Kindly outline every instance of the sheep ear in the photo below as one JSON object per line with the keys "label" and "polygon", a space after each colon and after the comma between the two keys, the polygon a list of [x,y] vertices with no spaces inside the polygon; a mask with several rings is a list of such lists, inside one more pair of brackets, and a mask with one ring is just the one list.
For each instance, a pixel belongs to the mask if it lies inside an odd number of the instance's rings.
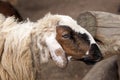
{"label": "sheep ear", "polygon": [[66,67],[67,65],[68,60],[67,59],[64,51],[60,44],[59,44],[55,38],[55,35],[52,34],[52,35],[46,38],[46,43],[49,49],[50,53],[51,56],[53,60],[56,64],[58,66],[62,68]]}

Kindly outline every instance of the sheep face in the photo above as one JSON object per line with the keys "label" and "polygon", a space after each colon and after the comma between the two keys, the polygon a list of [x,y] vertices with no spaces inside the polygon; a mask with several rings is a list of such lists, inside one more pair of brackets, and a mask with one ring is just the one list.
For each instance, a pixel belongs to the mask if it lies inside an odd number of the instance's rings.
{"label": "sheep face", "polygon": [[46,37],[46,42],[48,49],[49,47],[50,54],[53,60],[58,66],[63,68],[64,67],[67,65],[68,59],[67,57],[72,56],[72,60],[79,60],[83,61],[87,63],[88,62],[96,62],[101,60],[102,59],[102,55],[98,47],[98,46],[93,38],[90,33],[83,28],[79,25],[78,26],[77,22],[70,17],[69,16],[57,15],[57,19],[58,18],[60,19],[56,22],[55,27],[56,30],[52,31],[55,32]]}
{"label": "sheep face", "polygon": [[83,28],[79,25],[76,22],[76,21],[71,18],[67,16],[66,17],[62,17],[62,20],[61,20],[56,28],[56,39],[60,44],[67,55],[68,56],[72,56],[72,59],[75,60],[81,60],[85,62],[86,63],[94,63],[100,61],[102,59],[102,55],[98,46],[93,38],[90,33]]}

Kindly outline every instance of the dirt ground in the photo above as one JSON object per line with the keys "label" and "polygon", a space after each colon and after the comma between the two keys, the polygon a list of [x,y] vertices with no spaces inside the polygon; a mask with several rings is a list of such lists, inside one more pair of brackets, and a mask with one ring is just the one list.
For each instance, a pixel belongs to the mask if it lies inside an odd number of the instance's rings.
{"label": "dirt ground", "polygon": [[[31,21],[35,21],[43,17],[46,13],[51,12],[53,14],[61,14],[68,15],[74,18],[75,19],[77,19],[78,15],[83,12],[86,11],[91,10],[100,11],[104,11],[114,13],[120,13],[118,12],[120,5],[120,0],[18,0],[18,5],[17,3],[16,7],[23,17],[24,19],[29,18],[30,18]],[[42,79],[40,80],[81,80],[83,77],[89,70],[92,66],[93,65],[86,65],[85,63],[81,62],[76,62],[74,61],[69,63],[67,68],[63,69],[58,68],[51,60],[48,64],[42,65],[42,71],[41,75]]]}

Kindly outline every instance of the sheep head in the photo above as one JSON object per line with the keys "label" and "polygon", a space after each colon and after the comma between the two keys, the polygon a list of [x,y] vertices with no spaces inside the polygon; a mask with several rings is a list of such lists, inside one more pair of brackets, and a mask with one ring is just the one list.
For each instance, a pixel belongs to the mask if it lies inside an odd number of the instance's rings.
{"label": "sheep head", "polygon": [[67,57],[71,56],[72,57],[71,60],[79,60],[83,61],[87,63],[88,62],[97,62],[101,60],[102,59],[102,55],[99,48],[97,44],[89,32],[87,31],[79,25],[78,26],[77,22],[70,17],[69,16],[57,15],[60,19],[57,23],[56,28],[56,33],[51,35],[50,36],[46,38],[46,42],[48,47],[50,51],[51,56],[52,58],[59,67],[65,67],[67,65],[68,59]]}
{"label": "sheep head", "polygon": [[78,26],[77,22],[70,17],[68,16],[62,16],[62,18],[60,22],[59,23],[59,24],[56,29],[57,33],[56,40],[57,38],[57,40],[61,45],[65,51],[68,56],[72,56],[72,59],[79,60],[81,60],[87,63],[91,62],[94,63],[100,61],[102,59],[102,55],[100,50],[97,44],[91,34],[86,30],[79,25]]}

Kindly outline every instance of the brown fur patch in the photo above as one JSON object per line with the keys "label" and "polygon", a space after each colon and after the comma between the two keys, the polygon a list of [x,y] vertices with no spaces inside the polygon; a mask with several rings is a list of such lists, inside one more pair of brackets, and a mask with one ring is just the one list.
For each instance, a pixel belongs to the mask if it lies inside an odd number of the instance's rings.
{"label": "brown fur patch", "polygon": [[57,56],[61,56],[63,52],[61,49],[57,49],[55,52],[55,53]]}
{"label": "brown fur patch", "polygon": [[57,27],[57,31],[56,29],[57,34],[56,38],[57,40],[61,45],[66,52],[67,55],[72,56],[76,58],[80,58],[84,56],[87,51],[88,49],[89,51],[89,41],[87,44],[86,40],[85,40],[81,37],[80,37],[78,33],[75,32],[70,28],[66,26],[61,26]]}

